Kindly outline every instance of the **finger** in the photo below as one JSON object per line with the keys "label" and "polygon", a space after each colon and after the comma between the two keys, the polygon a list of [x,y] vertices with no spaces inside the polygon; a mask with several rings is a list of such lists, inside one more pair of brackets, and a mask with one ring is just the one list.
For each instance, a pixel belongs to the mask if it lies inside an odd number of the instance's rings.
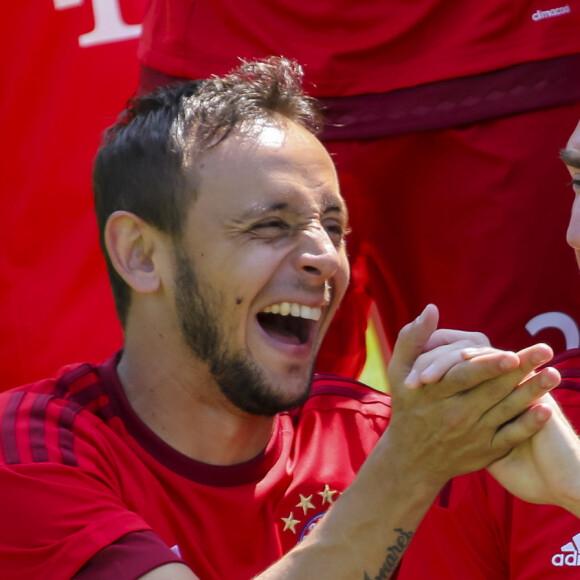
{"label": "finger", "polygon": [[425,351],[447,344],[449,344],[463,340],[469,342],[473,347],[484,346],[490,346],[489,340],[485,334],[478,332],[470,332],[451,329],[437,329],[430,337],[425,346]]}
{"label": "finger", "polygon": [[[420,356],[414,368],[418,369],[425,365],[424,371],[419,371],[419,379],[424,384],[436,382],[442,378],[451,368],[460,362],[487,355],[498,356],[503,359],[506,355],[513,362],[504,368],[504,370],[511,369],[515,364],[515,353],[508,351],[504,351],[488,346],[472,347],[470,338],[445,347],[438,347],[440,348]],[[425,366],[428,362],[430,366]]]}
{"label": "finger", "polygon": [[492,447],[499,451],[504,451],[503,455],[507,454],[515,447],[521,444],[539,431],[549,420],[553,411],[549,405],[538,404],[525,411],[524,413],[498,430],[492,440]]}
{"label": "finger", "polygon": [[[463,360],[469,360],[481,356],[496,352],[500,349],[496,349],[490,346],[479,346],[477,347],[467,347],[462,350],[462,356]],[[505,352],[511,352],[510,350]]]}
{"label": "finger", "polygon": [[[560,383],[561,377],[558,371],[552,367],[548,367],[534,374],[527,377],[524,382],[520,383],[518,388],[513,389],[508,395],[492,407],[482,415],[482,419],[486,424],[500,428],[503,425],[517,417],[524,412],[536,401]],[[524,371],[519,370],[511,374],[516,375]]]}
{"label": "finger", "polygon": [[[540,343],[519,351],[517,354],[511,353],[510,356],[516,356],[519,361],[519,367],[511,373],[506,373],[476,388],[471,395],[473,398],[472,405],[483,413],[491,409],[492,405],[498,403],[506,397],[522,382],[533,375],[536,368],[550,360],[553,355],[553,351],[548,345]],[[481,349],[467,349],[462,353],[466,359],[474,361],[486,359],[490,356],[488,349]],[[555,384],[560,381],[559,374],[554,375]],[[461,381],[461,377],[454,377],[457,382]],[[516,399],[514,404],[518,404]],[[544,380],[548,380],[547,376]]]}
{"label": "finger", "polygon": [[[524,377],[524,372],[520,370],[517,376],[508,374],[517,370],[520,361],[516,354],[512,352],[493,349],[487,353],[468,360],[463,359],[449,370],[441,381],[429,386],[429,388],[436,388],[442,397],[449,397],[472,390],[474,394],[469,396],[473,399],[472,406],[478,412],[480,416],[492,406],[500,401],[509,394]],[[509,376],[496,384],[505,375]],[[488,390],[492,391],[490,396]]]}
{"label": "finger", "polygon": [[[553,351],[549,345],[542,343],[537,344],[518,351],[517,355],[523,367],[529,371],[548,362],[553,356]],[[468,360],[495,350],[491,347],[479,346],[481,347],[468,347],[464,349],[463,354],[464,359]]]}
{"label": "finger", "polygon": [[390,363],[388,369],[388,377],[391,388],[396,388],[396,385],[402,384],[412,368],[415,362],[422,352],[425,345],[437,326],[439,315],[437,308],[430,303],[414,321],[406,325],[400,332],[394,347]]}
{"label": "finger", "polygon": [[[471,350],[472,343],[468,337],[451,344],[442,345],[420,355],[415,362],[411,371],[405,380],[404,384],[407,388],[412,389],[418,388],[422,385],[433,383],[438,381],[455,365],[465,360],[463,353],[466,350]],[[481,354],[486,353],[496,352],[496,350],[489,347],[482,347],[477,351]]]}
{"label": "finger", "polygon": [[522,368],[527,369],[527,372],[531,371],[548,362],[553,358],[553,350],[547,344],[539,343],[530,347],[520,350],[517,354],[521,361]]}

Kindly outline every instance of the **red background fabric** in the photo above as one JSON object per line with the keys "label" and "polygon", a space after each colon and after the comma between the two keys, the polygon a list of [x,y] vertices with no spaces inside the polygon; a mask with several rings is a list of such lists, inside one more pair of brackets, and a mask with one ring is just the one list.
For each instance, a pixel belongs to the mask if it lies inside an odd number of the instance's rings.
{"label": "red background fabric", "polygon": [[[91,166],[103,129],[113,122],[138,84],[137,41],[145,0],[48,0],[44,2],[11,1],[3,3],[0,24],[0,49],[3,65],[0,98],[0,191],[3,203],[0,219],[0,388],[5,388],[53,374],[63,364],[77,360],[106,358],[121,342],[121,335],[97,239],[96,221],[93,214],[91,186]],[[115,33],[124,34],[130,38],[115,39]]]}

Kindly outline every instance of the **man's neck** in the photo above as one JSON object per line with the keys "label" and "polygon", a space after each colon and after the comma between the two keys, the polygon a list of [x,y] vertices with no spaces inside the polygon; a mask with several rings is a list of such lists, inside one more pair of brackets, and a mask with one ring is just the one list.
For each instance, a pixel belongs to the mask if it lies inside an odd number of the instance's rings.
{"label": "man's neck", "polygon": [[250,415],[241,411],[225,398],[204,364],[188,356],[164,358],[163,354],[167,348],[145,353],[143,345],[126,344],[117,369],[118,375],[131,407],[145,424],[166,443],[181,453],[196,460],[215,465],[231,465],[248,461],[265,449],[271,437],[274,423],[274,418]]}

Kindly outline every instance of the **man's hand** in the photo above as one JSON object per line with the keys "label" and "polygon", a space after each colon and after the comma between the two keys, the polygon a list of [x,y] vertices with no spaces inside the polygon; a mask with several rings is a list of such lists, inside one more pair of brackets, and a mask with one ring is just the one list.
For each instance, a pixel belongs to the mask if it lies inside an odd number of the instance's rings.
{"label": "man's hand", "polygon": [[[527,419],[532,430],[546,422],[539,431],[516,446],[504,457],[491,464],[488,468],[489,472],[511,493],[527,502],[558,505],[580,516],[580,440],[551,395],[545,394],[529,406]],[[517,386],[523,387],[530,380],[543,382],[545,389],[557,385],[561,379],[554,368],[542,369],[539,375],[534,370],[537,366],[551,359],[553,354],[547,345],[539,344],[516,353],[504,352],[491,348],[484,334],[450,330],[434,330],[421,350],[404,382],[407,389],[417,389],[429,384],[437,383],[455,366],[467,360],[477,364],[487,364],[492,357],[505,356],[514,361],[523,369],[533,369]],[[426,320],[423,338],[437,324],[437,311],[430,305],[424,313]],[[499,428],[506,428],[510,423]]]}
{"label": "man's hand", "polygon": [[488,470],[501,485],[514,495],[528,502],[535,503],[558,505],[580,517],[580,440],[551,395],[546,394],[539,400],[539,404],[551,417],[539,432],[513,449],[508,455],[489,466]]}
{"label": "man's hand", "polygon": [[[532,372],[551,357],[551,350],[542,344],[529,349],[528,356],[521,360],[515,353],[500,351],[487,346],[470,358],[464,355],[466,333],[457,333],[451,341],[441,340],[443,330],[435,334],[438,317],[437,308],[429,305],[418,319],[401,330],[388,371],[393,403],[393,414],[389,428],[389,438],[396,441],[401,454],[417,475],[441,486],[451,477],[483,468],[503,457],[538,431],[549,420],[549,412],[543,406],[529,407],[559,382],[559,375],[551,370]],[[413,366],[416,371],[422,388],[416,388],[409,379]],[[432,382],[424,381],[425,369]],[[473,342],[473,335],[466,340]]]}

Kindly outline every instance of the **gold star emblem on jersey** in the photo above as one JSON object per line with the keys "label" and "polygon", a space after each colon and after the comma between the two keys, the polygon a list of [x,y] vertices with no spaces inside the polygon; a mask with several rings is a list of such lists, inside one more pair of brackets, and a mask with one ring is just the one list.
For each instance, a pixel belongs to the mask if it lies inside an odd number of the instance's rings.
{"label": "gold star emblem on jersey", "polygon": [[292,533],[296,534],[296,525],[300,523],[300,520],[294,519],[293,511],[289,513],[291,514],[286,518],[283,517],[281,518],[284,522],[285,523],[283,531],[287,531],[288,530],[292,531]]}
{"label": "gold star emblem on jersey", "polygon": [[305,515],[306,515],[309,509],[315,509],[315,507],[311,500],[312,500],[313,495],[312,494],[306,497],[301,494],[299,494],[300,498],[300,502],[295,506],[302,508],[304,516]]}
{"label": "gold star emblem on jersey", "polygon": [[318,492],[318,493],[322,498],[322,505],[325,505],[326,503],[331,504],[334,502],[334,495],[339,492],[335,490],[331,490],[329,485],[327,484],[326,484],[324,489],[322,492]]}

